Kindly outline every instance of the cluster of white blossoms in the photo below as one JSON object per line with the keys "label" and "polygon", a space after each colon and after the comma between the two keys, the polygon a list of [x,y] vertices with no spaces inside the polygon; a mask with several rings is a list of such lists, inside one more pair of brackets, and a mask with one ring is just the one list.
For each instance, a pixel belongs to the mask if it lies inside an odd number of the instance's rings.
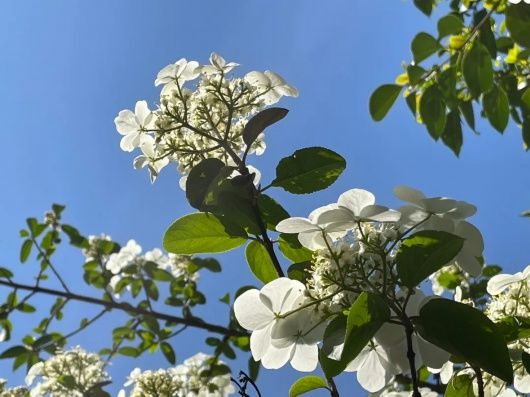
{"label": "cluster of white blossoms", "polygon": [[[183,58],[165,67],[159,72],[155,81],[155,86],[162,86],[159,103],[156,110],[150,110],[146,101],[137,101],[134,112],[130,110],[122,110],[115,119],[116,129],[123,136],[120,145],[123,150],[129,152],[139,148],[143,153],[134,159],[134,168],[148,167],[153,182],[161,169],[171,162],[176,163],[180,173],[185,175],[199,162],[206,158],[219,158],[227,165],[234,164],[234,157],[244,153],[247,149],[242,137],[243,130],[250,117],[265,108],[277,102],[284,96],[297,97],[299,92],[276,73],[270,71],[260,72],[255,71],[248,73],[242,78],[233,77],[228,74],[239,64],[225,61],[219,54],[211,53],[209,65],[201,65],[195,61],[188,61]],[[247,151],[259,155],[265,150],[264,137],[262,133]]]}
{"label": "cluster of white blossoms", "polygon": [[22,387],[6,388],[6,383],[8,382],[4,379],[0,379],[0,397],[30,397],[29,391],[26,387]]}
{"label": "cluster of white blossoms", "polygon": [[78,346],[70,350],[58,353],[45,361],[34,364],[29,370],[25,380],[27,385],[32,387],[30,393],[30,397],[42,397],[50,395],[57,397],[83,397],[103,383],[110,381],[110,377],[106,372],[104,368],[104,364],[99,355],[92,353],[88,353]]}
{"label": "cluster of white blossoms", "polygon": [[[235,389],[231,382],[231,378],[229,373],[221,375],[212,375],[209,373],[211,368],[210,361],[213,357],[202,353],[199,353],[186,360],[182,364],[170,369],[162,369],[154,371],[142,371],[138,368],[134,369],[131,373],[128,380],[124,385],[133,387],[128,397],[222,397],[228,396],[234,393]],[[121,390],[118,397],[127,397],[126,390]]]}
{"label": "cluster of white blossoms", "polygon": [[142,256],[142,247],[133,240],[129,240],[126,245],[119,250],[119,252],[111,254],[105,264],[106,269],[114,275],[110,280],[109,286],[113,291],[122,278],[127,277],[134,277],[142,271],[142,267],[148,263],[154,263],[157,267],[170,273],[176,278],[185,277],[187,281],[196,281],[199,276],[199,272],[189,272],[189,257],[170,253],[166,255],[163,251],[157,248],[146,252]]}
{"label": "cluster of white blossoms", "polygon": [[[443,197],[427,198],[422,192],[406,187],[397,187],[394,191],[397,197],[408,203],[397,210],[376,204],[374,194],[362,189],[353,189],[341,194],[337,202],[314,210],[307,218],[293,217],[281,221],[276,228],[278,232],[296,234],[300,243],[314,253],[306,284],[286,278],[279,278],[265,285],[261,290],[253,289],[247,291],[237,298],[234,305],[235,315],[241,326],[252,332],[250,340],[252,355],[266,368],[280,368],[288,362],[298,371],[313,371],[318,363],[318,352],[325,328],[332,319],[350,307],[360,293],[364,291],[387,295],[404,308],[408,317],[418,316],[421,308],[431,297],[426,297],[421,290],[407,291],[398,286],[395,257],[402,240],[413,231],[428,230],[444,231],[463,237],[465,241],[461,250],[447,266],[454,266],[474,275],[480,275],[482,266],[480,259],[484,250],[481,232],[465,220],[476,212],[476,208],[468,203]],[[346,371],[356,371],[359,384],[372,393],[382,390],[394,375],[410,372],[407,351],[406,333],[401,325],[386,323],[356,358],[348,366]],[[448,361],[449,354],[426,341],[417,333],[412,336],[417,369],[423,365],[441,371]],[[339,340],[336,345],[324,353],[334,359],[340,359],[344,342]]]}

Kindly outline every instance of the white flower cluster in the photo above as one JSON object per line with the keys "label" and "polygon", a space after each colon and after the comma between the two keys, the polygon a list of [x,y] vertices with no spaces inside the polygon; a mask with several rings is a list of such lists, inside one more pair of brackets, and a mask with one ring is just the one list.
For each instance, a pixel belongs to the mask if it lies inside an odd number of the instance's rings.
{"label": "white flower cluster", "polygon": [[105,234],[98,235],[100,236],[90,235],[88,238],[88,247],[82,250],[82,252],[85,257],[85,262],[98,261],[104,261],[105,259],[102,254],[101,245],[102,242],[111,242],[112,240],[110,236]]}
{"label": "white flower cluster", "polygon": [[[192,357],[185,360],[183,364],[177,366],[166,370],[162,369],[155,371],[146,371],[142,372],[138,367],[131,372],[128,382],[124,385],[133,387],[129,397],[172,397],[176,396],[183,397],[224,397],[234,393],[235,389],[231,382],[230,374],[218,375],[213,376],[209,375],[210,366],[209,361],[212,357],[202,353],[198,353]],[[126,392],[123,390],[119,392],[119,397],[126,397]]]}
{"label": "white flower cluster", "polygon": [[[328,322],[339,313],[348,309],[359,294],[365,291],[392,296],[399,305],[403,306],[408,317],[418,316],[420,308],[429,299],[419,289],[408,293],[397,285],[395,256],[402,240],[412,231],[427,230],[445,231],[462,237],[466,240],[461,250],[451,263],[474,275],[480,274],[483,243],[481,233],[465,219],[476,212],[475,207],[467,203],[442,197],[428,198],[417,190],[399,186],[395,191],[396,196],[409,204],[395,210],[376,204],[374,194],[362,189],[352,189],[342,194],[337,202],[314,210],[308,218],[294,217],[282,221],[276,226],[279,232],[297,234],[299,242],[314,253],[307,284],[281,277],[265,285],[261,290],[253,289],[247,291],[237,298],[234,305],[234,312],[241,326],[252,332],[250,340],[252,355],[266,368],[279,368],[288,362],[298,371],[313,371],[318,363],[318,347]],[[383,389],[394,375],[409,372],[406,337],[402,325],[386,323],[346,370],[356,371],[359,383],[369,392],[377,392]],[[422,364],[439,371],[449,359],[449,354],[424,340],[419,334],[413,334],[412,341],[418,369]],[[343,338],[326,353],[330,358],[341,359]]]}
{"label": "white flower cluster", "polygon": [[0,379],[0,397],[28,397],[30,396],[29,391],[26,387],[22,387],[6,388],[6,383],[8,382],[4,379]]}
{"label": "white flower cluster", "polygon": [[[121,111],[115,120],[116,128],[123,137],[120,145],[122,150],[130,152],[139,147],[143,154],[134,159],[134,168],[148,167],[153,182],[161,169],[171,162],[175,162],[180,172],[185,176],[192,167],[205,158],[219,158],[226,164],[234,163],[233,156],[243,153],[247,148],[242,138],[243,129],[251,116],[268,106],[278,102],[282,96],[298,96],[297,90],[288,84],[279,75],[270,71],[260,72],[254,71],[247,74],[242,78],[235,78],[228,75],[238,64],[231,62],[227,63],[219,54],[211,53],[209,65],[201,65],[195,61],[188,61],[183,58],[165,67],[159,72],[155,81],[156,86],[163,85],[157,110],[151,111],[145,101],[136,102],[135,111],[125,110]],[[264,151],[265,145],[261,134],[249,150],[259,155]],[[195,79],[195,87],[189,87]]]}
{"label": "white flower cluster", "polygon": [[25,380],[27,385],[30,386],[37,380],[37,384],[33,386],[30,392],[30,397],[41,397],[52,395],[55,397],[82,397],[99,385],[110,380],[109,376],[104,369],[104,364],[100,357],[96,354],[88,353],[78,346],[68,351],[60,352],[46,361],[35,364],[30,368]]}
{"label": "white flower cluster", "polygon": [[156,264],[158,268],[169,272],[176,278],[186,277],[187,281],[196,281],[199,276],[199,272],[191,272],[188,270],[189,258],[188,256],[177,255],[170,253],[168,255],[164,254],[162,250],[156,248],[141,255],[143,249],[133,240],[129,240],[125,246],[121,248],[119,252],[110,255],[105,265],[106,269],[110,271],[114,276],[110,279],[109,287],[114,291],[116,286],[123,277],[134,277],[134,273],[125,272],[134,265],[137,267],[137,272],[140,272],[143,266],[148,262]]}

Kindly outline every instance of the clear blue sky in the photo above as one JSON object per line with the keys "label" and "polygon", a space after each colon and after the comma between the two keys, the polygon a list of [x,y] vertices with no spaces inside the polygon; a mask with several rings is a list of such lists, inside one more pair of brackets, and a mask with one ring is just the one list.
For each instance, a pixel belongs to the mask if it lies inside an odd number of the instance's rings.
{"label": "clear blue sky", "polygon": [[[36,262],[18,266],[19,232],[27,216],[41,216],[53,201],[68,205],[64,219],[88,234],[109,233],[117,242],[135,238],[147,250],[161,245],[161,235],[172,220],[191,211],[177,183],[179,175],[169,166],[153,186],[146,173],[132,170],[132,155],[120,151],[113,120],[120,109],[132,108],[137,99],[156,101],[158,91],[153,85],[155,74],[165,65],[183,57],[206,63],[211,50],[243,65],[241,71],[270,69],[279,73],[300,90],[300,97],[280,103],[291,110],[287,118],[267,133],[267,154],[254,163],[264,172],[264,181],[270,181],[277,161],[300,147],[319,145],[334,149],[348,159],[348,169],[332,188],[307,198],[270,190],[292,214],[305,216],[312,208],[335,201],[340,193],[355,186],[372,190],[382,204],[397,205],[391,189],[398,184],[412,185],[432,195],[445,195],[474,203],[480,209],[474,220],[485,236],[487,260],[514,271],[528,264],[530,221],[517,216],[521,211],[530,208],[530,155],[523,152],[519,130],[512,124],[502,137],[482,122],[478,138],[467,130],[461,159],[430,139],[422,126],[416,124],[403,103],[399,103],[383,123],[372,123],[366,107],[369,95],[378,84],[392,81],[400,71],[400,62],[409,60],[409,41],[419,30],[433,31],[435,25],[414,8],[411,1],[307,0],[214,0],[176,1],[172,0],[26,1],[10,0],[0,4],[0,46],[3,50],[0,65],[0,134],[3,146],[2,189],[0,196],[0,264],[14,268],[22,278],[36,272]],[[246,268],[241,251],[221,256],[226,272],[220,276],[204,275],[202,286],[212,301],[243,284],[256,283]],[[291,370],[262,371],[259,381],[263,396],[284,395],[298,374]],[[109,344],[112,326],[124,318],[114,314],[72,342],[93,350]],[[136,360],[118,359],[110,369],[116,381],[114,392],[133,367],[156,368],[166,364],[157,354]],[[59,256],[59,266],[73,285],[86,292],[79,278],[83,257],[78,253],[67,250]],[[200,350],[209,351],[203,344],[203,334],[191,331],[173,342],[179,362]],[[63,328],[73,328],[80,315],[88,315],[94,309],[72,304]],[[338,383],[345,395],[359,395],[353,374],[343,375]],[[204,316],[221,323],[227,320],[221,304],[214,304]],[[8,363],[0,361],[0,376],[8,377],[13,385],[22,381],[22,371],[10,376]],[[26,330],[35,325],[36,316],[16,317],[16,329]],[[232,364],[235,371],[246,359]]]}

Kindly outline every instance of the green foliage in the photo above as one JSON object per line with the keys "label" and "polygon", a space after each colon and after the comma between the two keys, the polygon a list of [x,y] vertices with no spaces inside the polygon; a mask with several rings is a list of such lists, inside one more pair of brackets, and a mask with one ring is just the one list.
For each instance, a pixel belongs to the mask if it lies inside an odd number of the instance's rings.
{"label": "green foliage", "polygon": [[443,48],[435,38],[429,34],[424,32],[419,32],[414,38],[411,44],[411,50],[413,54],[414,62],[417,64],[428,58],[435,53]]}
{"label": "green foliage", "polygon": [[268,108],[260,112],[251,118],[246,125],[243,131],[243,139],[247,147],[250,147],[260,134],[268,127],[284,118],[288,114],[288,110],[283,108],[276,108]]}
{"label": "green foliage", "polygon": [[464,79],[472,96],[477,99],[481,94],[486,93],[493,87],[494,74],[489,51],[483,44],[477,41],[472,46],[464,55],[462,63],[462,71]]}
{"label": "green foliage", "polygon": [[293,234],[285,234],[283,233],[279,235],[279,248],[283,255],[294,263],[297,263],[311,261],[313,256],[312,252],[308,249],[302,246],[298,240],[297,236]]}
{"label": "green foliage", "polygon": [[471,378],[467,375],[460,375],[452,378],[448,384],[445,392],[444,397],[475,397],[473,390],[473,383]]}
{"label": "green foliage", "polygon": [[429,230],[425,230],[416,233],[404,240],[398,251],[396,258],[398,275],[403,284],[410,288],[414,288],[430,275],[440,269],[454,258],[461,251],[465,239],[446,232]]}
{"label": "green foliage", "polygon": [[441,92],[437,85],[432,85],[426,89],[421,97],[419,107],[419,113],[431,136],[436,140],[440,137],[445,127],[447,119],[445,111],[445,103]]}
{"label": "green foliage", "polygon": [[341,357],[341,361],[348,364],[356,357],[385,322],[389,320],[390,316],[390,310],[384,299],[377,295],[366,292],[362,292],[355,301],[350,308],[347,320],[346,331],[343,351]]}
{"label": "green foliage", "polygon": [[257,203],[261,216],[263,219],[268,230],[276,231],[276,225],[281,221],[289,217],[288,212],[275,200],[269,196],[264,194],[260,194],[257,199]]}
{"label": "green foliage", "polygon": [[310,391],[325,388],[327,389],[327,382],[322,378],[318,376],[306,376],[299,379],[290,387],[289,393],[289,397],[296,397],[306,393]]}
{"label": "green foliage", "polygon": [[383,119],[386,115],[397,99],[402,89],[401,85],[391,84],[386,84],[377,88],[374,92],[370,98],[369,105],[370,114],[375,121],[379,121]]}
{"label": "green foliage", "polygon": [[454,355],[462,357],[471,364],[479,367],[509,383],[513,381],[512,367],[508,350],[504,338],[495,325],[487,316],[477,309],[461,303],[445,299],[432,299],[421,308],[417,328],[423,338]]}
{"label": "green foliage", "polygon": [[246,240],[247,236],[245,231],[238,225],[223,223],[213,214],[199,213],[193,213],[178,219],[169,227],[164,236],[164,248],[169,252],[180,254],[214,253],[227,251],[241,246]]}
{"label": "green foliage", "polygon": [[271,186],[280,187],[291,193],[298,194],[303,194],[310,193],[327,188],[337,179],[346,167],[346,162],[344,158],[338,154],[328,149],[320,147],[311,147],[295,151],[294,154],[281,160],[276,169],[276,176]]}
{"label": "green foliage", "polygon": [[503,88],[494,84],[492,89],[484,95],[483,100],[484,111],[491,125],[498,131],[502,133],[507,127],[509,120],[509,114],[510,110],[509,105],[509,101],[506,93]]}
{"label": "green foliage", "polygon": [[518,4],[512,4],[507,8],[506,15],[506,26],[511,36],[516,43],[526,48],[530,48],[530,8],[523,2]]}
{"label": "green foliage", "polygon": [[263,244],[257,241],[251,241],[246,248],[246,260],[253,274],[261,281],[265,284],[279,277],[275,268],[269,253]]}

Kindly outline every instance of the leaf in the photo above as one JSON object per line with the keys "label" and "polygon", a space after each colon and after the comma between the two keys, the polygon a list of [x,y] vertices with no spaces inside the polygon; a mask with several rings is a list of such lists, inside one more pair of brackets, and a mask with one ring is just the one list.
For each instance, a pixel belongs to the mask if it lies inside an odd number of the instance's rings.
{"label": "leaf", "polygon": [[495,324],[484,314],[480,311],[467,305],[447,299],[431,299],[421,308],[417,329],[423,338],[441,348],[454,355],[462,357],[472,365],[477,366],[509,383],[513,382],[513,373],[509,353],[503,337],[499,332]]}
{"label": "leaf", "polygon": [[138,357],[140,353],[137,348],[130,346],[127,346],[119,348],[118,353],[125,356],[134,357]]}
{"label": "leaf", "polygon": [[410,288],[414,288],[430,275],[440,269],[454,258],[461,251],[465,239],[447,232],[430,230],[425,230],[416,233],[404,240],[400,247],[396,256],[397,268],[397,273],[403,284]]}
{"label": "leaf", "polygon": [[462,129],[459,112],[457,110],[453,110],[447,115],[447,119],[445,127],[441,137],[444,144],[452,150],[458,158],[463,142],[463,138]]}
{"label": "leaf", "polygon": [[501,87],[494,85],[492,89],[483,96],[483,105],[486,116],[492,126],[498,131],[502,133],[506,128],[508,124],[510,110],[508,97],[505,91]]}
{"label": "leaf", "polygon": [[186,197],[191,206],[200,210],[206,210],[208,206],[204,202],[211,188],[211,186],[225,167],[225,165],[221,160],[214,158],[210,158],[202,161],[194,167],[191,170],[186,181]]}
{"label": "leaf", "polygon": [[526,88],[522,95],[521,96],[521,102],[526,111],[530,113],[530,88]]}
{"label": "leaf", "polygon": [[338,154],[328,149],[321,147],[311,147],[295,151],[293,155],[282,159],[276,168],[276,177],[271,186],[281,187],[288,192],[296,194],[301,194],[310,193],[327,188],[337,179],[346,167],[346,162],[344,158]]}
{"label": "leaf", "polygon": [[288,114],[288,110],[283,108],[268,108],[258,113],[251,118],[248,122],[244,128],[242,135],[243,135],[243,140],[249,148],[259,135],[268,127],[284,118]]}
{"label": "leaf", "polygon": [[311,270],[312,264],[311,260],[306,262],[296,263],[292,264],[288,269],[287,274],[290,279],[297,280],[305,284],[307,280],[310,275],[309,271]]}
{"label": "leaf", "polygon": [[163,246],[168,252],[180,254],[214,253],[227,251],[239,247],[246,241],[247,237],[246,232],[238,225],[227,225],[222,223],[218,218],[211,214],[201,213],[193,213],[178,219],[169,227],[164,236]]}
{"label": "leaf", "polygon": [[336,347],[344,343],[346,330],[347,318],[345,315],[340,314],[329,323],[325,330],[323,338],[323,344],[321,349],[319,352],[319,361],[323,371],[328,378],[332,378],[342,373],[349,363],[347,362],[334,360],[328,357]]}
{"label": "leaf", "polygon": [[471,100],[467,101],[460,101],[459,104],[459,109],[467,123],[470,128],[474,131],[475,131],[475,120],[474,116],[473,105]]}
{"label": "leaf", "polygon": [[264,194],[260,194],[257,200],[257,204],[261,215],[266,225],[267,229],[275,231],[276,225],[281,221],[288,218],[289,216],[288,212],[275,200],[269,196]]}
{"label": "leaf", "polygon": [[160,345],[161,350],[168,362],[173,365],[175,364],[176,360],[175,352],[170,344],[166,342],[162,342]]}
{"label": "leaf", "polygon": [[433,0],[414,0],[414,5],[423,13],[427,16],[430,16],[432,12],[433,8]]}
{"label": "leaf", "polygon": [[31,253],[31,251],[33,244],[32,240],[28,239],[26,239],[23,243],[21,247],[20,255],[20,259],[21,263],[25,263],[29,257]]}
{"label": "leaf", "polygon": [[[495,59],[497,55],[497,46],[494,34],[492,28],[492,22],[491,18],[486,16],[488,13],[486,9],[482,9],[482,10],[474,14],[473,20],[474,22],[474,26],[476,26],[480,23],[481,25],[479,31],[479,39],[484,45],[488,50],[492,59]],[[488,19],[484,22],[483,22],[486,17]]]}
{"label": "leaf", "polygon": [[313,390],[325,388],[327,389],[327,382],[322,378],[318,376],[306,376],[299,379],[294,383],[292,385],[289,390],[289,397],[296,397],[306,393]]}
{"label": "leaf", "polygon": [[429,34],[424,32],[419,32],[414,38],[411,44],[411,48],[413,55],[414,61],[416,64],[426,59],[436,52],[443,48],[435,38]]}
{"label": "leaf", "polygon": [[473,384],[472,380],[469,376],[465,375],[459,375],[461,376],[456,376],[451,379],[447,386],[445,392],[444,397],[475,397],[473,390]]}
{"label": "leaf", "polygon": [[523,2],[516,4],[510,4],[506,11],[506,26],[511,36],[515,42],[524,47],[530,48],[530,7]]}
{"label": "leaf", "polygon": [[248,374],[251,379],[255,382],[258,378],[259,372],[261,365],[260,366],[260,361],[255,361],[251,355],[248,361],[248,366],[249,372]]}
{"label": "leaf", "polygon": [[420,66],[411,64],[407,66],[407,72],[409,79],[409,81],[411,85],[415,85],[421,81],[422,77],[426,74],[426,70]]}
{"label": "leaf", "polygon": [[374,121],[380,121],[384,118],[395,102],[399,95],[403,87],[399,85],[395,84],[386,84],[378,87],[372,94],[369,101],[369,108],[371,116]]}
{"label": "leaf", "polygon": [[493,85],[493,70],[492,63],[489,52],[485,46],[476,40],[472,47],[464,55],[462,63],[462,71],[465,81],[472,96],[476,98],[481,94],[489,91]]}
{"label": "leaf", "polygon": [[527,353],[523,351],[522,353],[522,357],[521,357],[523,365],[527,373],[530,373],[530,354]]}
{"label": "leaf", "polygon": [[313,254],[310,250],[302,246],[298,240],[297,235],[293,234],[285,234],[283,233],[279,235],[279,248],[283,255],[294,263],[304,262],[312,260]]}
{"label": "leaf", "polygon": [[343,351],[342,350],[341,361],[347,364],[357,357],[357,356],[384,323],[390,319],[390,309],[384,300],[378,295],[367,292],[362,292],[357,298],[350,308],[347,320],[346,332]]}
{"label": "leaf", "polygon": [[261,281],[265,284],[279,277],[269,254],[263,244],[257,241],[252,241],[247,246],[245,255],[248,264],[253,274]]}
{"label": "leaf", "polygon": [[0,359],[13,358],[14,358],[28,352],[28,351],[25,346],[20,345],[18,346],[14,346],[10,348],[9,348],[0,354]]}
{"label": "leaf", "polygon": [[419,112],[423,122],[426,126],[431,136],[436,140],[440,137],[444,130],[446,122],[445,104],[442,98],[442,94],[436,85],[432,85],[425,90],[421,97],[419,107]]}
{"label": "leaf", "polygon": [[0,267],[0,278],[9,278],[13,277],[13,273],[8,269],[3,267]]}
{"label": "leaf", "polygon": [[438,30],[439,38],[442,38],[450,35],[454,35],[460,33],[465,26],[461,19],[454,15],[450,14],[439,19],[437,26]]}

